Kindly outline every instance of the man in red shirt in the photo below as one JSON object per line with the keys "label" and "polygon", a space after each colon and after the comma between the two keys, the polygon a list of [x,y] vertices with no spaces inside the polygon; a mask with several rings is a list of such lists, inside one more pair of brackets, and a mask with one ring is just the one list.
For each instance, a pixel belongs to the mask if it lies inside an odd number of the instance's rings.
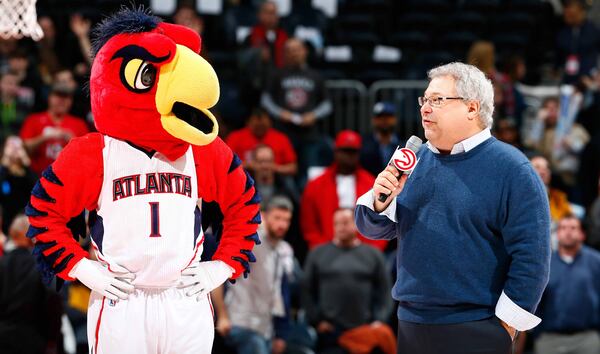
{"label": "man in red shirt", "polygon": [[20,131],[20,135],[31,158],[31,169],[39,175],[48,166],[55,160],[60,152],[67,144],[71,138],[81,136],[87,134],[89,130],[84,120],[68,114],[73,103],[73,90],[63,85],[54,85],[52,88],[48,98],[48,109],[44,112],[32,114],[27,117]]}
{"label": "man in red shirt", "polygon": [[265,1],[260,6],[257,16],[258,23],[252,27],[250,35],[248,39],[251,47],[261,48],[261,55],[262,59],[273,64],[277,67],[281,68],[284,64],[284,46],[288,36],[284,29],[280,27],[277,5],[274,1]]}
{"label": "man in red shirt", "polygon": [[271,121],[267,113],[261,108],[255,108],[246,123],[246,127],[233,132],[227,137],[226,142],[229,146],[240,158],[244,163],[244,167],[253,171],[252,151],[260,144],[268,145],[273,151],[275,159],[275,172],[281,175],[295,175],[297,171],[297,157],[289,138],[284,134],[271,127]]}
{"label": "man in red shirt", "polygon": [[[318,245],[329,242],[333,239],[333,216],[336,210],[343,208],[354,209],[358,197],[370,190],[375,179],[371,174],[359,166],[359,153],[362,143],[360,135],[352,130],[342,130],[337,136],[335,142],[334,163],[326,169],[323,174],[307,184],[301,202],[301,226],[304,237],[310,249]],[[387,245],[387,241],[377,241],[368,239],[359,234],[359,238],[365,243],[369,244],[383,251]]]}

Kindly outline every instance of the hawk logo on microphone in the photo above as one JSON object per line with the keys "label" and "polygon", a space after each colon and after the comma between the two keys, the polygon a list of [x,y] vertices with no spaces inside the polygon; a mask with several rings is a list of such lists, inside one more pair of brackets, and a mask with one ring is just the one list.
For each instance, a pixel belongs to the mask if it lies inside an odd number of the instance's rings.
{"label": "hawk logo on microphone", "polygon": [[407,148],[401,148],[397,149],[392,158],[392,162],[397,169],[401,171],[408,171],[412,170],[415,166],[417,159],[415,152]]}

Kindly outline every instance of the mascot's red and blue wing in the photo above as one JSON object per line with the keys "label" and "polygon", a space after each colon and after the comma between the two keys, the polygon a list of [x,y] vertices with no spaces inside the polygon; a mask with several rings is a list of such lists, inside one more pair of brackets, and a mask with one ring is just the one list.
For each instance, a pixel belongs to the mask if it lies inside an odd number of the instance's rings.
{"label": "mascot's red and blue wing", "polygon": [[93,133],[71,141],[52,165],[47,168],[33,190],[30,204],[25,208],[32,224],[27,235],[36,239],[34,251],[45,279],[49,280],[55,275],[70,281],[69,272],[88,253],[81,248],[67,225],[71,219],[81,214],[83,209],[96,210],[103,181],[103,159],[104,135],[125,141],[148,152],[157,151],[174,160],[184,155],[191,143],[197,172],[199,196],[204,202],[216,202],[223,217],[221,241],[212,260],[221,260],[235,269],[232,279],[249,272],[249,262],[255,261],[251,249],[259,241],[256,231],[260,223],[259,198],[253,186],[253,181],[243,169],[239,160],[217,135],[218,131],[217,121],[209,110],[219,99],[219,87],[217,77],[212,67],[199,54],[202,40],[196,33],[184,27],[166,23],[142,10],[122,10],[99,25],[95,31],[94,58],[90,80],[90,92],[93,116],[98,133]]}

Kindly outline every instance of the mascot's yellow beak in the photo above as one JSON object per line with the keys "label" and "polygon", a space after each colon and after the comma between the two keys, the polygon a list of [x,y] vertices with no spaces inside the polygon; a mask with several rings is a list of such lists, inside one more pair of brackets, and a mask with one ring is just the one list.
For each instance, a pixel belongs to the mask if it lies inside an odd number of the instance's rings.
{"label": "mascot's yellow beak", "polygon": [[217,76],[211,65],[202,57],[185,46],[177,45],[177,50],[172,61],[160,67],[156,96],[156,107],[161,116],[162,127],[170,134],[175,137],[195,145],[205,145],[211,143],[218,135],[218,124],[216,118],[208,109],[217,103],[219,96],[219,85]]}

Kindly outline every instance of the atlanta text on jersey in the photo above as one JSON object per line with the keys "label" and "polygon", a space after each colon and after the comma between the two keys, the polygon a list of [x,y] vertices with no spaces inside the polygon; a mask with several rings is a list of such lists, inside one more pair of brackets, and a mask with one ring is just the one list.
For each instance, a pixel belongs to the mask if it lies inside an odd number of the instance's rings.
{"label": "atlanta text on jersey", "polygon": [[[141,195],[153,193],[173,193],[185,195],[191,198],[192,190],[191,177],[189,176],[177,173],[165,173],[159,172],[145,174],[145,177],[139,174],[122,177],[113,180],[113,201],[137,195]],[[141,182],[145,179],[144,183]]]}

